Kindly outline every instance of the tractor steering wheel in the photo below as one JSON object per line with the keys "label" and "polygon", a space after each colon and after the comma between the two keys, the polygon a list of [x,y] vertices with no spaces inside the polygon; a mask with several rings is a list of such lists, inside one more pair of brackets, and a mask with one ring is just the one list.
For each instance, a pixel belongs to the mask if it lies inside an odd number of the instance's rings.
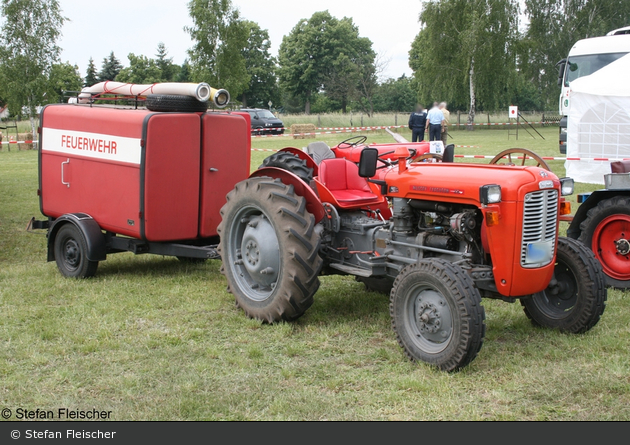
{"label": "tractor steering wheel", "polygon": [[[396,152],[393,150],[380,154],[376,160],[382,163],[385,164],[376,168],[380,169],[393,166],[398,164],[399,160],[398,159],[394,160],[387,159],[382,157]],[[409,149],[410,155],[405,158],[405,162],[411,159],[416,155],[417,151],[416,149]]]}
{"label": "tractor steering wheel", "polygon": [[[363,143],[367,140],[367,136],[354,136],[343,141],[338,144],[337,148],[341,149],[345,149],[349,148],[354,147]],[[343,147],[341,146],[344,145]]]}

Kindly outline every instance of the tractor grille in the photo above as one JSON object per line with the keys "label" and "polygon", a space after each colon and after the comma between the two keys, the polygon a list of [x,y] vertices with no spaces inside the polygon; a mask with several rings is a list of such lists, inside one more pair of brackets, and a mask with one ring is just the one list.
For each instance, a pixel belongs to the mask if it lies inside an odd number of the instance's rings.
{"label": "tractor grille", "polygon": [[525,197],[524,208],[523,230],[521,254],[521,265],[527,268],[542,267],[550,263],[551,259],[541,262],[533,263],[527,260],[528,245],[532,243],[549,243],[553,252],[556,246],[556,240],[558,216],[558,191],[551,189],[528,193]]}

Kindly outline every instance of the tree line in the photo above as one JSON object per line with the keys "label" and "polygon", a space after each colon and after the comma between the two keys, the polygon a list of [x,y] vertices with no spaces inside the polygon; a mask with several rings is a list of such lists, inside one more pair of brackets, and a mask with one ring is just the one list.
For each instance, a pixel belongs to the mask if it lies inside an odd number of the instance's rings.
{"label": "tree line", "polygon": [[[57,0],[0,0],[0,12],[4,20],[0,36],[0,104],[8,104],[11,110],[26,110],[33,117],[38,106],[62,100],[63,91],[76,91],[104,80],[138,83],[173,82],[205,82],[228,90],[238,105],[279,109],[288,112],[354,112],[411,111],[419,101],[427,105],[436,100],[448,101],[451,109],[468,112],[472,121],[476,110],[495,111],[513,104],[529,110],[555,110],[558,96],[556,62],[565,57],[573,43],[581,38],[603,35],[612,29],[628,25],[625,21],[630,15],[630,3],[626,0],[525,0],[522,9],[518,0],[436,0],[424,2],[419,18],[419,30],[409,53],[410,77],[382,79],[388,63],[373,48],[372,40],[362,36],[351,17],[336,18],[327,11],[316,12],[311,17],[300,20],[282,40],[277,58],[271,56],[269,32],[254,22],[244,19],[230,0],[189,0],[188,8],[192,23],[182,30],[191,36],[193,43],[182,66],[174,64],[164,43],[159,42],[154,57],[129,53],[127,67],[112,52],[103,59],[99,70],[91,57],[84,77],[76,65],[59,61],[60,49],[56,43],[65,19]],[[526,18],[526,26],[519,20]]]}

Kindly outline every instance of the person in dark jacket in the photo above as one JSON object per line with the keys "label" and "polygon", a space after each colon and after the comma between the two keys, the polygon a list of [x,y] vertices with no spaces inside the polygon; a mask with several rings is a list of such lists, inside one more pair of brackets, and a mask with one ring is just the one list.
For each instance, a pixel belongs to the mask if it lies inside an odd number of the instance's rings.
{"label": "person in dark jacket", "polygon": [[408,124],[409,128],[412,132],[412,142],[420,142],[424,140],[425,129],[427,116],[427,112],[423,108],[423,107],[420,103],[414,112],[411,113]]}

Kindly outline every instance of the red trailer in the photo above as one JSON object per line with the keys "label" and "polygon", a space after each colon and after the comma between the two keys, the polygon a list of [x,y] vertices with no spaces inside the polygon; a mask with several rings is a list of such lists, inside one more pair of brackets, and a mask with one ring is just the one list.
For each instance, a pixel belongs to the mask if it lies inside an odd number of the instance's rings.
{"label": "red trailer", "polygon": [[99,262],[106,259],[107,254],[124,251],[176,256],[182,259],[199,259],[217,258],[219,212],[227,194],[236,183],[248,177],[250,170],[249,114],[245,113],[211,112],[156,112],[144,109],[74,104],[58,104],[45,107],[41,114],[39,169],[39,186],[40,208],[47,221],[33,221],[33,228],[48,228],[48,261],[55,260],[62,274],[73,277],[86,277],[94,274]]}

